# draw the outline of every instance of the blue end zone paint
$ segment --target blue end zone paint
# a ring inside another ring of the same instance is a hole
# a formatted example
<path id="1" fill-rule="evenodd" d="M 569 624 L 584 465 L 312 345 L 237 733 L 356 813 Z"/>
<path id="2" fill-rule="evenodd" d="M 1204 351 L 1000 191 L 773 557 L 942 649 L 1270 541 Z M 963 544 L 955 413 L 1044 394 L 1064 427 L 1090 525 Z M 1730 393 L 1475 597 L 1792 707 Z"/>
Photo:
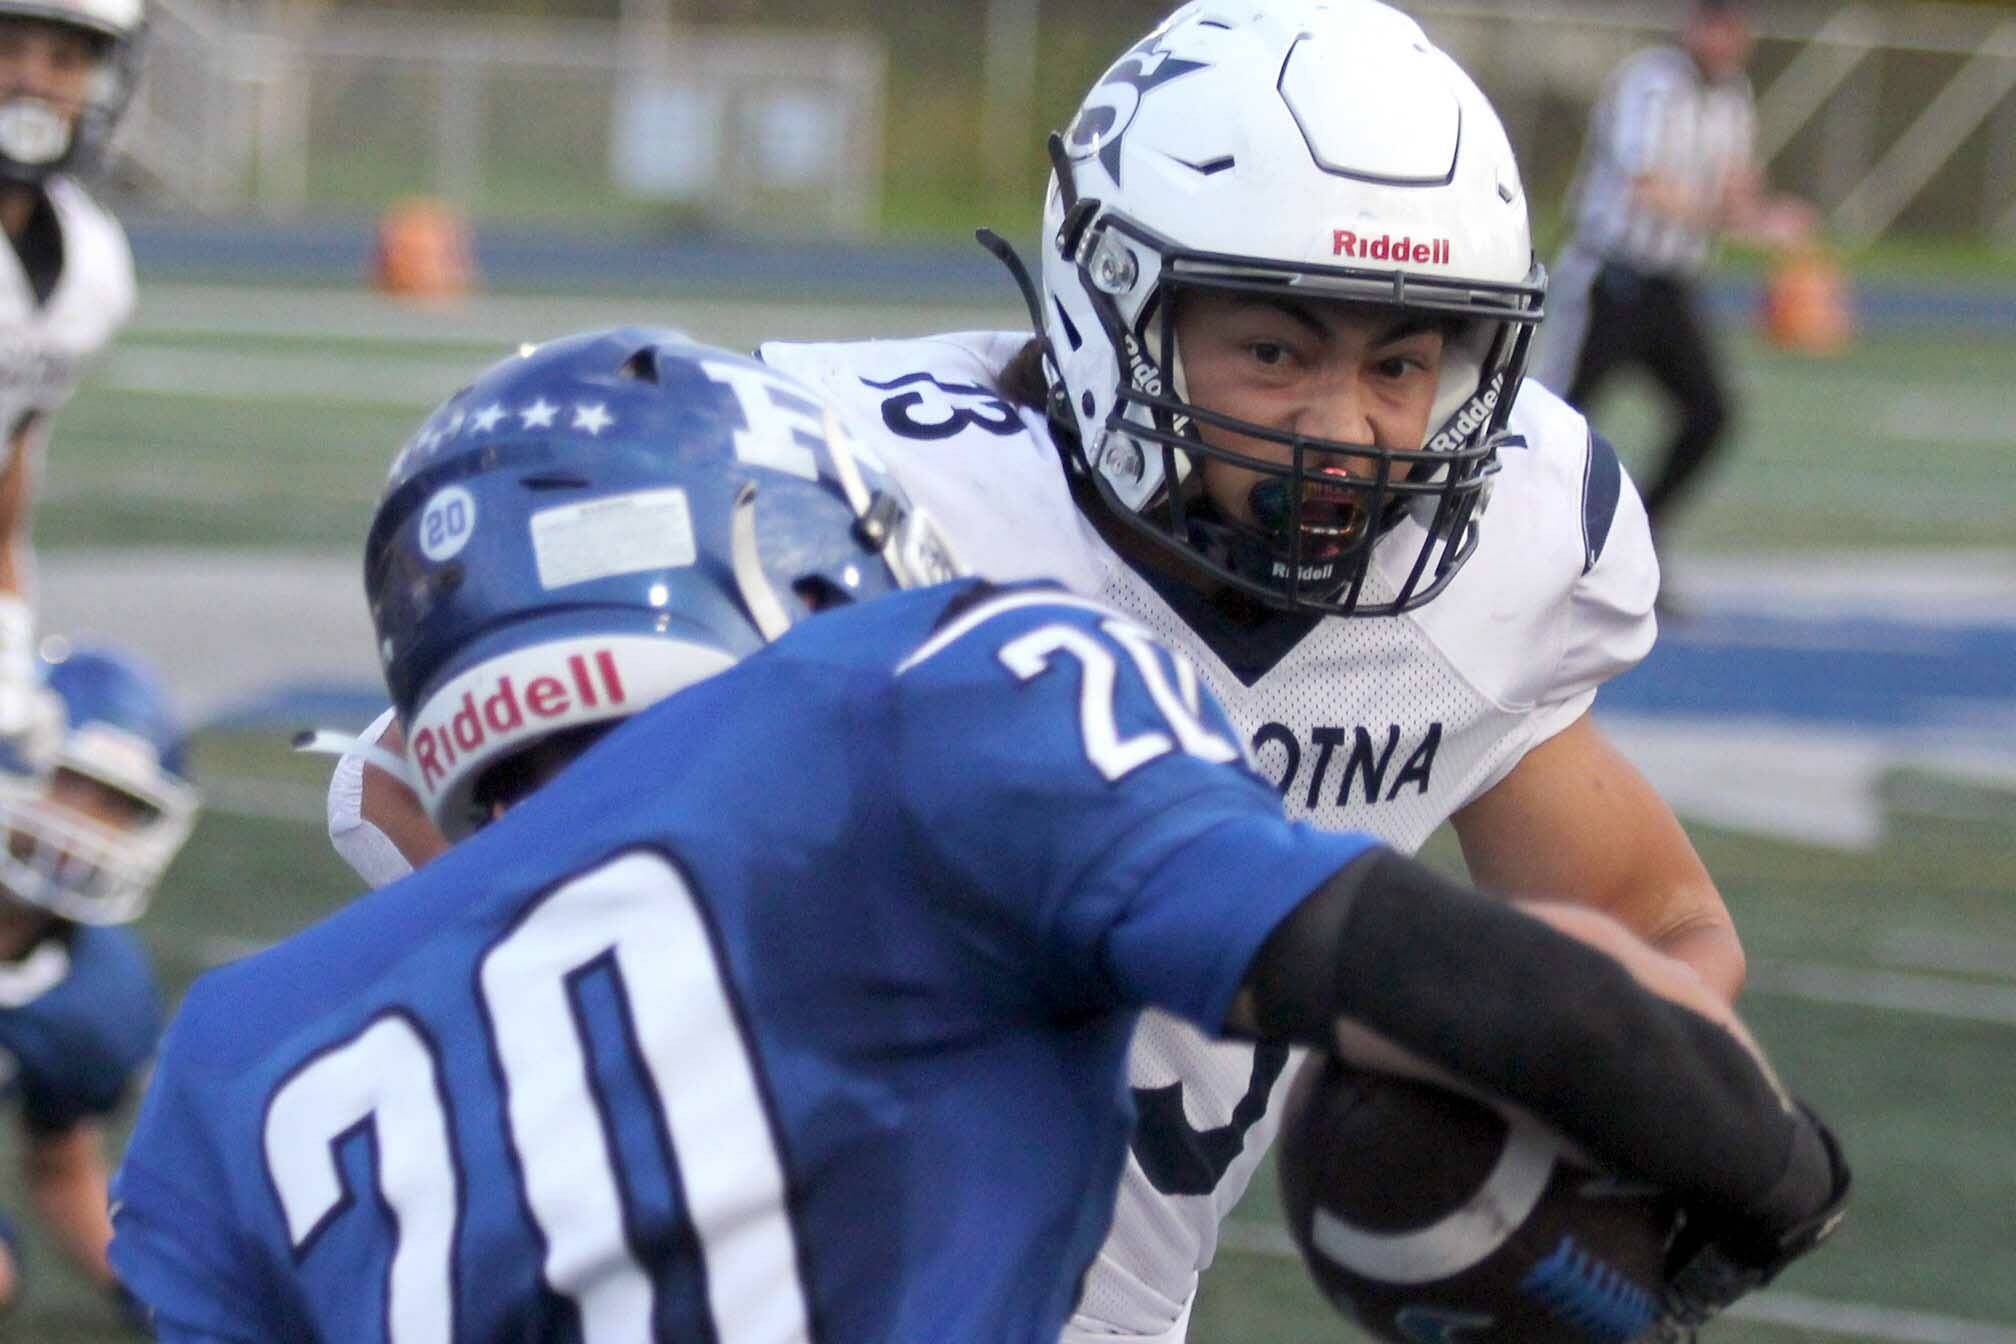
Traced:
<path id="1" fill-rule="evenodd" d="M 1756 719 L 1949 735 L 1975 743 L 1999 739 L 2016 745 L 2016 624 L 1939 626 L 1872 619 L 1791 621 L 1781 617 L 1731 615 L 1700 619 L 1665 630 L 1651 655 L 1637 668 L 1603 687 L 1598 701 L 1602 710 L 1639 715 L 1721 720 Z M 281 687 L 226 707 L 205 720 L 207 728 L 265 730 L 320 726 L 362 728 L 388 703 L 383 688 L 361 684 L 305 683 Z"/>
<path id="2" fill-rule="evenodd" d="M 669 237 L 575 234 L 485 226 L 474 237 L 474 264 L 488 285 L 502 290 L 531 292 L 684 294 L 782 300 L 841 299 L 890 303 L 941 301 L 1018 303 L 1013 282 L 999 263 L 975 243 L 865 244 L 814 239 L 798 241 L 739 241 L 725 235 Z M 284 224 L 140 217 L 125 220 L 142 278 L 348 287 L 367 283 L 372 271 L 377 221 L 357 216 Z"/>
<path id="3" fill-rule="evenodd" d="M 2016 625 L 1938 626 L 1868 619 L 1789 622 L 1782 618 L 1722 616 L 1685 623 L 1666 630 L 1645 663 L 1602 688 L 1598 704 L 1607 711 L 1717 719 L 1758 718 L 1818 724 L 1981 733 L 2000 723 L 2005 733 L 2016 731 Z"/>

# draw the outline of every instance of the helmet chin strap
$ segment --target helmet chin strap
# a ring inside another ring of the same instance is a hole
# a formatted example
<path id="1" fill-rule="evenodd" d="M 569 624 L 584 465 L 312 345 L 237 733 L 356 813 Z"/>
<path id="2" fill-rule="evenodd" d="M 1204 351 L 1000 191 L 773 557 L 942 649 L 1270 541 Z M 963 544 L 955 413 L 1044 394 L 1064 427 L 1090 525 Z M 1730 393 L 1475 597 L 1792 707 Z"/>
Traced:
<path id="1" fill-rule="evenodd" d="M 356 736 L 327 729 L 311 729 L 298 732 L 291 741 L 292 750 L 299 753 L 338 756 L 353 755 L 410 787 L 414 786 L 411 768 L 404 757 L 391 752 L 373 742 L 367 742 Z"/>
<path id="2" fill-rule="evenodd" d="M 751 482 L 743 484 L 733 505 L 730 546 L 732 570 L 740 596 L 754 623 L 767 642 L 773 642 L 789 630 L 792 622 L 785 606 L 763 569 L 755 525 L 756 485 Z"/>
<path id="3" fill-rule="evenodd" d="M 975 239 L 1009 271 L 1017 286 L 1029 314 L 1035 338 L 1042 353 L 1044 378 L 1048 390 L 1046 415 L 1054 424 L 1068 426 L 1074 424 L 1069 392 L 1064 386 L 1058 361 L 1045 331 L 1045 321 L 1037 288 L 1025 264 L 1012 245 L 992 230 L 984 227 L 976 230 Z"/>

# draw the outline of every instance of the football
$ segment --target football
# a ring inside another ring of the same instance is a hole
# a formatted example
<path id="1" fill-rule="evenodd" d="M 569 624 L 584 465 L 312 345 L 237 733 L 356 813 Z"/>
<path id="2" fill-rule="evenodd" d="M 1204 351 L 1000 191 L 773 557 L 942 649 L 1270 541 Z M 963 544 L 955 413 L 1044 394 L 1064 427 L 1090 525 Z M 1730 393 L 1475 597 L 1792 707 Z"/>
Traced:
<path id="1" fill-rule="evenodd" d="M 1312 1055 L 1295 1082 L 1283 1119 L 1278 1159 L 1284 1209 L 1306 1265 L 1330 1301 L 1374 1336 L 1408 1344 L 1626 1344 L 1655 1325 L 1665 1248 L 1678 1216 L 1670 1202 L 1649 1186 L 1613 1179 L 1575 1156 L 1571 1147 L 1529 1117 L 1438 1086 Z"/>

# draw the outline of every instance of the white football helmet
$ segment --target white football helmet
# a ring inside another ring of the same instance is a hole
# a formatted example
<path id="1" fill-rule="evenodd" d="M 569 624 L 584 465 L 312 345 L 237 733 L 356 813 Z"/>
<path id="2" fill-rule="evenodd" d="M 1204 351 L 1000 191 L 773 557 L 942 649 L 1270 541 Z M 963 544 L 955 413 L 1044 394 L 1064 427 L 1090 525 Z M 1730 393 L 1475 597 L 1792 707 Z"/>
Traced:
<path id="1" fill-rule="evenodd" d="M 130 922 L 144 912 L 162 875 L 193 829 L 200 798 L 186 775 L 184 738 L 163 688 L 150 669 L 124 653 L 104 648 L 70 651 L 46 670 L 46 685 L 63 706 L 68 724 L 50 773 L 36 773 L 18 760 L 0 760 L 0 894 L 77 923 L 100 925 Z M 104 802 L 93 812 L 60 786 L 64 774 L 86 783 Z"/>
<path id="2" fill-rule="evenodd" d="M 1504 128 L 1476 84 L 1406 16 L 1370 0 L 1194 0 L 1122 57 L 1091 91 L 1066 134 L 1052 139 L 1053 173 L 1044 217 L 1040 322 L 1048 345 L 1052 415 L 1075 420 L 1078 462 L 1114 516 L 1191 565 L 1270 604 L 1316 614 L 1385 615 L 1417 607 L 1441 591 L 1475 547 L 1479 514 L 1545 294 L 1545 274 L 1533 258 L 1523 186 Z M 1221 416 L 1187 402 L 1172 297 L 1185 290 L 1339 299 L 1421 312 L 1450 325 L 1429 434 L 1415 452 L 1304 437 Z M 1365 526 L 1346 545 L 1311 543 L 1301 512 L 1322 453 L 1377 462 L 1378 476 L 1363 481 Z M 1268 475 L 1277 526 L 1227 525 L 1180 486 L 1206 455 Z M 1197 417 L 1231 431 L 1294 448 L 1288 467 L 1205 445 L 1196 430 Z M 1419 538 L 1418 552 L 1374 586 L 1365 582 L 1375 546 L 1401 528 Z"/>
<path id="3" fill-rule="evenodd" d="M 74 122 L 42 99 L 0 89 L 0 179 L 33 185 L 53 173 L 88 171 L 103 152 L 135 89 L 145 24 L 144 0 L 0 0 L 0 18 L 46 22 L 78 29 L 90 35 L 100 47 L 99 65 L 84 105 Z"/>

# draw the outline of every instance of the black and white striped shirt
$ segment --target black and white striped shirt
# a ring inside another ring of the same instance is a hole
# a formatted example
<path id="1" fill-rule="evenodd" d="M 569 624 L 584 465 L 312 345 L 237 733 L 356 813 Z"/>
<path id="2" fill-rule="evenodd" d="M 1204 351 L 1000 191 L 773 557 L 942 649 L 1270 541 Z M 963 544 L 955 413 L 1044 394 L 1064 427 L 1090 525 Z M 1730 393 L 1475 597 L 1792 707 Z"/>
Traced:
<path id="1" fill-rule="evenodd" d="M 1691 202 L 1706 207 L 1718 199 L 1732 175 L 1747 170 L 1754 157 L 1756 118 L 1750 82 L 1741 73 L 1716 84 L 1707 83 L 1694 59 L 1679 47 L 1658 47 L 1639 52 L 1616 69 L 1593 115 L 1573 193 L 1576 246 L 1587 253 L 1652 273 L 1694 275 L 1706 267 L 1715 239 L 1712 230 L 1678 222 L 1633 199 L 1634 180 L 1654 173 L 1684 189 Z"/>

